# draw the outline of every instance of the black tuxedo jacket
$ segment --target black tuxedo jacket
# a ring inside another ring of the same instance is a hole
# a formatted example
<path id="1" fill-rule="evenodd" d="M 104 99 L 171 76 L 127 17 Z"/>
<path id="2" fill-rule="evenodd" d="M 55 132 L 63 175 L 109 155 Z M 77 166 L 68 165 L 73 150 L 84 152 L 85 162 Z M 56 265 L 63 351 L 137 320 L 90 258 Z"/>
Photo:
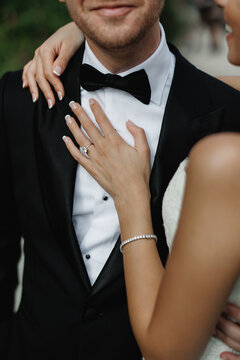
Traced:
<path id="1" fill-rule="evenodd" d="M 0 220 L 0 359 L 46 360 L 50 359 L 93 360 L 140 360 L 140 354 L 131 331 L 127 310 L 122 261 L 118 241 L 95 284 L 91 287 L 79 248 L 72 222 L 72 207 L 76 168 L 77 164 L 70 156 L 61 138 L 64 134 L 71 136 L 65 124 L 64 116 L 69 112 L 69 100 L 80 101 L 79 71 L 83 52 L 83 47 L 73 58 L 62 78 L 66 91 L 66 97 L 62 102 L 58 102 L 52 110 L 48 110 L 46 102 L 42 95 L 37 103 L 33 105 L 29 92 L 21 88 L 21 72 L 9 73 L 3 76 L 0 85 L 0 164 L 1 168 L 0 185 L 0 194 L 2 213 Z M 155 232 L 159 239 L 158 245 L 161 258 L 165 263 L 168 253 L 162 223 L 161 207 L 163 194 L 170 179 L 180 163 L 188 154 L 192 146 L 202 137 L 220 131 L 240 131 L 240 96 L 238 92 L 198 70 L 186 61 L 175 48 L 170 47 L 176 56 L 176 67 L 172 86 L 167 104 L 150 182 L 152 198 L 152 215 Z M 16 264 L 19 257 L 19 242 L 22 235 L 25 240 L 25 263 L 22 299 L 18 313 L 12 314 L 13 294 L 17 281 Z"/>

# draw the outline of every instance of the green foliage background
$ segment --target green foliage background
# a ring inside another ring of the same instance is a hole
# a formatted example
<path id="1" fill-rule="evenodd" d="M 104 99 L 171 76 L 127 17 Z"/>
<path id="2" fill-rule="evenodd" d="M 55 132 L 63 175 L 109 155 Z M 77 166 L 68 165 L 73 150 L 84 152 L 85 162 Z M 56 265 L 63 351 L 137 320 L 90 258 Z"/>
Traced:
<path id="1" fill-rule="evenodd" d="M 65 4 L 60 3 L 56 0 L 0 0 L 0 76 L 6 71 L 19 69 L 29 60 L 32 58 L 34 50 L 50 35 L 59 27 L 70 20 Z M 174 40 L 181 27 L 181 20 L 177 15 L 178 11 L 176 3 L 180 0 L 166 0 L 165 8 L 161 20 L 164 25 L 170 41 Z"/>

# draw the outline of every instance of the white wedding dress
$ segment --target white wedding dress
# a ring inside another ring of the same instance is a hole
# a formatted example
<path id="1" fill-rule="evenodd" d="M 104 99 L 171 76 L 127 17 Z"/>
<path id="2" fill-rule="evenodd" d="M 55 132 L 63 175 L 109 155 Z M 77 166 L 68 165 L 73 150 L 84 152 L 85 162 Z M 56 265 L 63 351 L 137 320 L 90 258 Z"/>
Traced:
<path id="1" fill-rule="evenodd" d="M 170 249 L 172 245 L 173 240 L 177 226 L 180 213 L 185 184 L 186 176 L 185 169 L 187 165 L 187 159 L 185 159 L 179 166 L 171 181 L 170 182 L 164 195 L 163 202 L 162 212 L 163 216 L 163 220 L 167 242 Z M 229 347 L 217 339 L 212 337 L 209 342 L 206 348 L 204 353 L 201 358 L 201 360 L 220 360 L 220 353 L 224 351 L 232 351 Z M 240 276 L 229 298 L 229 302 L 236 304 L 240 306 Z"/>

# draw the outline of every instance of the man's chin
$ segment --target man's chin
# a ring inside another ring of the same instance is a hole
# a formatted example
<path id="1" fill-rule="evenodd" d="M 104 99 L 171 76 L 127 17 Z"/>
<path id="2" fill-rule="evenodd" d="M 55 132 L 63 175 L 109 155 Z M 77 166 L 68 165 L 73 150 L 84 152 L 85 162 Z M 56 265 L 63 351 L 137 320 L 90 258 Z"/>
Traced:
<path id="1" fill-rule="evenodd" d="M 124 29 L 124 30 L 117 28 L 112 31 L 108 30 L 99 32 L 91 33 L 86 34 L 86 38 L 90 40 L 94 44 L 103 49 L 109 51 L 113 51 L 127 50 L 141 41 L 144 35 L 144 32 L 138 31 L 132 32 L 132 27 L 130 30 Z"/>

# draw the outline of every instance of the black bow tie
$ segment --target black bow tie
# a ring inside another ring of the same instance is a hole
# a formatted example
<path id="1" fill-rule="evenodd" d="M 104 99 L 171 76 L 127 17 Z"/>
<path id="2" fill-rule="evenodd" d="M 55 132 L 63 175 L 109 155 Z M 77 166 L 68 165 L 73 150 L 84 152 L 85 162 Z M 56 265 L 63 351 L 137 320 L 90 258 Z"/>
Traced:
<path id="1" fill-rule="evenodd" d="M 145 70 L 141 70 L 130 74 L 124 77 L 118 75 L 112 74 L 108 74 L 104 75 L 93 67 L 87 64 L 83 64 L 81 67 L 81 76 L 80 78 L 81 86 L 88 91 L 92 91 L 97 90 L 104 87 L 109 87 L 126 91 L 145 104 L 149 104 L 151 96 L 151 90 L 149 81 Z"/>

